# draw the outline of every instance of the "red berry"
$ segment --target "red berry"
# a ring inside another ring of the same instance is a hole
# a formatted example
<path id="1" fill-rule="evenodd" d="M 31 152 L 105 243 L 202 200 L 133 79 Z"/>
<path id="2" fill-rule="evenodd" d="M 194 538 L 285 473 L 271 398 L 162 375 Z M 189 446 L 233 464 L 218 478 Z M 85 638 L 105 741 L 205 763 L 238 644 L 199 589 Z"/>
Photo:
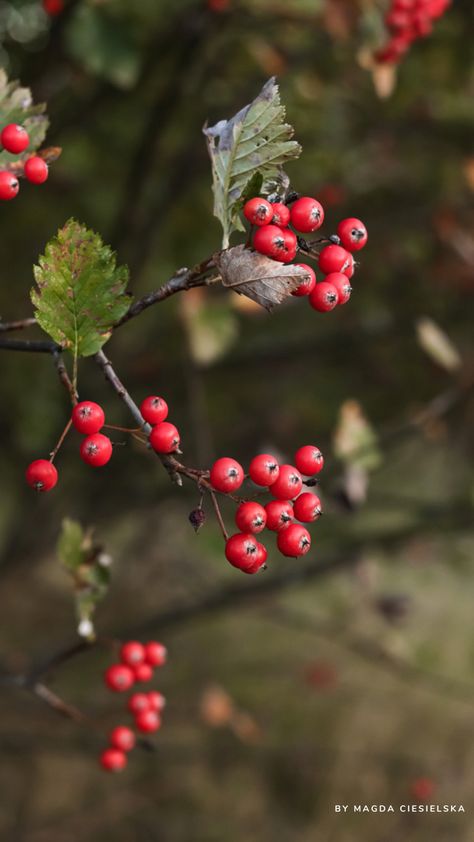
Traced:
<path id="1" fill-rule="evenodd" d="M 291 223 L 296 230 L 303 233 L 310 233 L 320 228 L 324 221 L 324 210 L 321 204 L 316 199 L 308 197 L 302 197 L 292 204 L 290 213 L 291 219 Z"/>
<path id="2" fill-rule="evenodd" d="M 156 641 L 152 641 L 145 644 L 145 658 L 147 663 L 154 667 L 161 667 L 166 663 L 167 657 L 167 650 L 164 645 Z"/>
<path id="3" fill-rule="evenodd" d="M 275 260 L 279 260 L 286 253 L 285 240 L 283 230 L 279 227 L 271 224 L 259 229 L 255 232 L 253 239 L 253 246 L 255 250 Z"/>
<path id="4" fill-rule="evenodd" d="M 42 0 L 44 11 L 50 16 L 57 16 L 63 11 L 64 7 L 64 0 Z"/>
<path id="5" fill-rule="evenodd" d="M 272 204 L 272 208 L 273 216 L 271 220 L 272 224 L 285 228 L 289 224 L 290 218 L 290 211 L 288 207 L 282 203 L 278 202 Z"/>
<path id="6" fill-rule="evenodd" d="M 136 714 L 142 711 L 147 710 L 151 707 L 150 699 L 149 698 L 149 694 L 141 693 L 135 693 L 130 696 L 127 704 L 128 710 L 134 714 Z"/>
<path id="7" fill-rule="evenodd" d="M 311 544 L 311 537 L 307 529 L 299 524 L 290 524 L 287 528 L 279 531 L 277 538 L 277 544 L 278 548 L 282 554 L 288 557 L 297 557 L 305 554 L 309 551 Z"/>
<path id="8" fill-rule="evenodd" d="M 39 156 L 33 156 L 26 161 L 24 165 L 24 174 L 28 181 L 34 184 L 42 184 L 47 180 L 49 172 L 47 162 Z"/>
<path id="9" fill-rule="evenodd" d="M 251 570 L 249 569 L 248 573 L 255 573 L 259 571 L 266 563 L 267 557 L 268 555 L 266 547 L 261 543 L 257 543 L 257 552 L 254 564 Z"/>
<path id="10" fill-rule="evenodd" d="M 257 485 L 267 487 L 271 486 L 276 480 L 279 474 L 279 465 L 277 459 L 273 456 L 269 454 L 259 454 L 252 459 L 249 468 L 249 474 L 252 481 Z"/>
<path id="11" fill-rule="evenodd" d="M 149 439 L 152 448 L 158 453 L 167 454 L 174 452 L 179 449 L 180 441 L 180 435 L 176 426 L 171 423 L 164 421 L 154 426 L 150 434 Z"/>
<path id="12" fill-rule="evenodd" d="M 161 725 L 161 719 L 157 712 L 151 709 L 143 710 L 136 714 L 135 721 L 136 726 L 139 731 L 147 733 L 152 733 L 158 730 Z"/>
<path id="13" fill-rule="evenodd" d="M 78 432 L 86 435 L 90 435 L 98 432 L 103 426 L 105 422 L 105 417 L 104 412 L 100 405 L 91 401 L 83 401 L 74 406 L 72 413 L 72 419 L 73 425 Z"/>
<path id="14" fill-rule="evenodd" d="M 334 309 L 338 302 L 338 293 L 336 289 L 332 284 L 323 281 L 316 284 L 308 299 L 311 307 L 319 312 L 328 312 Z"/>
<path id="15" fill-rule="evenodd" d="M 298 247 L 296 235 L 290 228 L 282 229 L 284 245 L 284 251 L 277 259 L 285 263 L 291 262 L 296 256 Z"/>
<path id="16" fill-rule="evenodd" d="M 166 704 L 166 700 L 164 696 L 160 692 L 156 691 L 150 691 L 147 695 L 149 706 L 152 710 L 159 711 L 163 710 Z"/>
<path id="17" fill-rule="evenodd" d="M 28 467 L 25 474 L 27 483 L 35 490 L 41 492 L 45 492 L 51 490 L 57 484 L 58 474 L 54 465 L 48 460 L 40 459 L 32 462 Z"/>
<path id="18" fill-rule="evenodd" d="M 351 295 L 352 287 L 349 279 L 344 273 L 332 273 L 326 276 L 325 282 L 332 285 L 336 289 L 337 297 L 337 305 L 343 305 L 348 301 Z"/>
<path id="19" fill-rule="evenodd" d="M 429 801 L 432 797 L 436 789 L 436 784 L 432 779 L 424 777 L 415 779 L 410 786 L 411 795 L 418 801 L 422 802 Z"/>
<path id="20" fill-rule="evenodd" d="M 270 488 L 271 495 L 280 500 L 291 500 L 297 497 L 301 491 L 302 487 L 302 478 L 299 472 L 294 466 L 285 464 L 280 466 L 280 471 L 279 476 L 275 483 L 274 482 Z"/>
<path id="21" fill-rule="evenodd" d="M 141 414 L 145 421 L 153 426 L 162 422 L 168 417 L 168 406 L 166 402 L 163 398 L 156 396 L 149 396 L 142 401 L 140 408 Z"/>
<path id="22" fill-rule="evenodd" d="M 88 464 L 95 467 L 101 467 L 108 463 L 112 455 L 112 443 L 108 437 L 100 433 L 96 433 L 86 437 L 81 444 L 80 451 L 81 458 Z"/>
<path id="23" fill-rule="evenodd" d="M 347 265 L 343 268 L 342 273 L 346 275 L 349 279 L 353 277 L 355 270 L 355 266 L 356 266 L 354 258 L 352 254 L 348 252 L 348 260 Z"/>
<path id="24" fill-rule="evenodd" d="M 267 516 L 264 507 L 256 502 L 249 501 L 240 504 L 236 512 L 235 519 L 236 524 L 239 530 L 256 534 L 260 532 L 265 528 Z"/>
<path id="25" fill-rule="evenodd" d="M 262 198 L 256 197 L 246 202 L 243 209 L 244 215 L 250 223 L 259 227 L 268 225 L 272 220 L 273 212 L 272 205 L 266 200 Z"/>
<path id="26" fill-rule="evenodd" d="M 318 262 L 320 269 L 325 275 L 333 272 L 343 272 L 349 261 L 349 253 L 339 245 L 331 244 L 324 247 L 319 255 Z"/>
<path id="27" fill-rule="evenodd" d="M 237 533 L 229 538 L 226 543 L 225 550 L 225 554 L 228 561 L 234 566 L 246 573 L 251 573 L 256 572 L 255 565 L 258 558 L 259 548 L 259 544 L 252 534 L 248 533 Z"/>
<path id="28" fill-rule="evenodd" d="M 135 680 L 133 672 L 131 668 L 123 664 L 114 664 L 107 669 L 104 675 L 106 685 L 114 692 L 124 692 L 130 689 L 133 685 Z"/>
<path id="29" fill-rule="evenodd" d="M 113 729 L 110 735 L 110 743 L 112 747 L 123 752 L 128 752 L 134 748 L 136 740 L 135 735 L 131 729 L 125 726 L 118 726 Z"/>
<path id="30" fill-rule="evenodd" d="M 136 682 L 144 683 L 150 681 L 153 676 L 153 668 L 147 663 L 140 663 L 133 667 L 133 671 L 135 678 Z"/>
<path id="31" fill-rule="evenodd" d="M 115 772 L 123 770 L 127 764 L 127 758 L 124 752 L 114 748 L 108 748 L 101 753 L 100 760 L 101 765 L 105 770 Z"/>
<path id="32" fill-rule="evenodd" d="M 295 515 L 291 501 L 285 500 L 271 500 L 265 507 L 267 515 L 267 528 L 272 531 L 279 531 L 287 527 Z"/>
<path id="33" fill-rule="evenodd" d="M 314 494 L 309 492 L 305 492 L 298 497 L 294 502 L 294 514 L 297 520 L 304 522 L 312 522 L 318 519 L 322 515 L 321 503 L 320 499 Z"/>
<path id="34" fill-rule="evenodd" d="M 365 226 L 358 218 L 347 218 L 340 222 L 337 229 L 337 233 L 341 241 L 341 245 L 350 252 L 361 250 L 366 245 L 368 237 L 367 231 Z"/>
<path id="35" fill-rule="evenodd" d="M 292 293 L 292 295 L 298 297 L 305 296 L 310 294 L 314 288 L 316 284 L 316 276 L 314 270 L 309 265 L 300 263 L 295 265 L 305 270 L 308 274 L 308 278 L 301 283 Z"/>
<path id="36" fill-rule="evenodd" d="M 313 445 L 307 445 L 299 448 L 295 455 L 295 464 L 301 473 L 306 476 L 313 476 L 321 471 L 324 465 L 324 458 L 319 448 Z"/>
<path id="37" fill-rule="evenodd" d="M 13 154 L 20 154 L 28 147 L 30 140 L 28 133 L 25 128 L 20 125 L 11 123 L 2 130 L 0 137 L 0 142 L 4 149 Z"/>
<path id="38" fill-rule="evenodd" d="M 239 489 L 244 481 L 244 471 L 241 465 L 234 459 L 228 457 L 224 457 L 217 460 L 213 465 L 210 471 L 210 482 L 213 488 L 224 493 L 230 493 Z"/>
<path id="39" fill-rule="evenodd" d="M 7 171 L 0 171 L 0 200 L 7 201 L 12 200 L 18 194 L 19 188 L 19 181 L 13 174 Z"/>
<path id="40" fill-rule="evenodd" d="M 144 662 L 145 656 L 145 650 L 143 644 L 137 641 L 128 641 L 121 646 L 120 653 L 120 658 L 123 663 L 133 667 Z"/>

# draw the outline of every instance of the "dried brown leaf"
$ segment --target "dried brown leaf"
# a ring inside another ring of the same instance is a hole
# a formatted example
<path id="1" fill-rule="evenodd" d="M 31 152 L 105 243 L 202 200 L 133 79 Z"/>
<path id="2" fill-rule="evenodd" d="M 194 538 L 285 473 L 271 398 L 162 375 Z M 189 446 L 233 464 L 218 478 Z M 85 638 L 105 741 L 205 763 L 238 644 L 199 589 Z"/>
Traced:
<path id="1" fill-rule="evenodd" d="M 239 246 L 220 252 L 213 257 L 221 276 L 223 286 L 231 288 L 236 292 L 245 295 L 266 309 L 271 311 L 275 305 L 281 304 L 302 282 L 308 278 L 308 273 L 303 269 L 295 265 L 287 265 L 272 260 L 239 244 Z"/>

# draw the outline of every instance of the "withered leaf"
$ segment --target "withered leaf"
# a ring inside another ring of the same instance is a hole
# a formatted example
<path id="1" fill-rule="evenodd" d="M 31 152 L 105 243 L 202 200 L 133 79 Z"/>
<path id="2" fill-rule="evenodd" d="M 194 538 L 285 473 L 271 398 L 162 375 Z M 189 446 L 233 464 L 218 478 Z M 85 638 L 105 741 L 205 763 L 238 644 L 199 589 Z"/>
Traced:
<path id="1" fill-rule="evenodd" d="M 220 273 L 223 286 L 231 288 L 236 292 L 244 295 L 256 302 L 267 310 L 271 311 L 275 305 L 281 304 L 302 282 L 308 279 L 308 273 L 303 269 L 295 265 L 282 264 L 247 248 L 243 244 L 233 248 L 225 250 L 214 255 L 214 261 Z"/>

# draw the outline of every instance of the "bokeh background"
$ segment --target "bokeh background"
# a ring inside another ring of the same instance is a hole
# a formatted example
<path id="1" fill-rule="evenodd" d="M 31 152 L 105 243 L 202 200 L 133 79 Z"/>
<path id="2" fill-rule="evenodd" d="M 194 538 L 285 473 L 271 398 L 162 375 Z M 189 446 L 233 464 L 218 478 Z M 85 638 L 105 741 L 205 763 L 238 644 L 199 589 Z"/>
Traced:
<path id="1" fill-rule="evenodd" d="M 472 194 L 474 188 L 472 3 L 457 0 L 429 38 L 416 44 L 396 73 L 371 68 L 370 50 L 380 32 L 383 4 L 364 0 L 230 0 L 227 10 L 213 11 L 205 3 L 109 0 L 72 2 L 52 21 L 36 3 L 0 3 L 1 58 L 10 76 L 31 87 L 37 101 L 47 101 L 51 125 L 47 142 L 64 148 L 44 188 L 23 185 L 19 199 L 2 207 L 0 314 L 6 320 L 29 315 L 33 264 L 49 239 L 70 215 L 99 231 L 130 267 L 132 291 L 138 296 L 164 282 L 177 267 L 193 265 L 219 248 L 220 229 L 212 214 L 210 169 L 201 127 L 237 112 L 274 73 L 304 155 L 287 169 L 294 189 L 322 199 L 330 234 L 347 214 L 364 218 L 370 233 L 349 305 L 325 316 L 294 300 L 269 316 L 219 289 L 178 296 L 148 311 L 114 335 L 106 350 L 135 398 L 162 392 L 182 433 L 187 464 L 206 467 L 218 455 L 232 455 L 246 463 L 261 447 L 290 458 L 299 444 L 316 441 L 328 457 L 320 486 L 326 516 L 313 528 L 314 546 L 305 560 L 282 559 L 272 547 L 268 572 L 248 579 L 225 563 L 221 537 L 212 516 L 196 537 L 186 518 L 198 501 L 194 487 L 172 487 L 157 461 L 134 445 L 121 446 L 107 469 L 93 473 L 78 459 L 78 440 L 71 435 L 59 457 L 60 484 L 53 494 L 33 496 L 22 480 L 27 461 L 48 453 L 68 417 L 67 399 L 48 356 L 1 352 L 0 573 L 2 599 L 1 660 L 4 674 L 24 674 L 77 640 L 73 593 L 54 549 L 65 515 L 91 527 L 113 559 L 111 588 L 95 619 L 100 636 L 159 637 L 170 651 L 157 683 L 168 699 L 164 726 L 155 741 L 156 752 L 136 751 L 122 776 L 107 776 L 96 764 L 105 731 L 122 719 L 122 700 L 107 694 L 100 678 L 111 652 L 99 644 L 42 677 L 51 690 L 92 717 L 100 731 L 70 722 L 4 675 L 1 690 L 0 836 L 9 842 L 155 842 L 327 841 L 472 840 L 474 833 L 472 810 L 474 681 L 472 482 L 472 351 L 469 347 L 474 257 Z M 423 796 L 433 803 L 463 803 L 467 814 L 335 816 L 334 803 L 414 803 Z M 80 365 L 80 394 L 104 403 L 111 423 L 127 424 L 127 413 L 90 360 Z"/>

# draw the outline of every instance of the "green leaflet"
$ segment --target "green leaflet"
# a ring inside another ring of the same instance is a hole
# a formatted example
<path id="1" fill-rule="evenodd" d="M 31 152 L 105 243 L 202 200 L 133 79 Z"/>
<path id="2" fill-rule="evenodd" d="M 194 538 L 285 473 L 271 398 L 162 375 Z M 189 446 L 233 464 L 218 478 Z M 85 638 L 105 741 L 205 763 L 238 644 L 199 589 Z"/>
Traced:
<path id="1" fill-rule="evenodd" d="M 222 120 L 214 126 L 204 128 L 212 164 L 214 201 L 214 214 L 221 222 L 223 229 L 223 249 L 228 247 L 231 233 L 235 230 L 244 230 L 239 215 L 244 195 L 247 199 L 258 182 L 258 177 L 262 177 L 261 192 L 267 194 L 286 186 L 288 182 L 283 169 L 285 163 L 299 156 L 302 147 L 293 139 L 294 128 L 285 122 L 285 108 L 281 105 L 279 91 L 275 79 L 271 78 L 264 86 L 257 98 L 228 121 Z"/>
<path id="2" fill-rule="evenodd" d="M 115 254 L 109 246 L 104 245 L 100 236 L 74 220 L 69 220 L 53 239 L 49 242 L 34 271 L 37 287 L 31 290 L 31 299 L 36 309 L 35 315 L 40 326 L 60 345 L 71 352 L 75 357 L 92 355 L 98 351 L 110 337 L 113 326 L 127 311 L 132 297 L 125 292 L 128 281 L 128 270 L 126 266 L 117 267 Z"/>
<path id="3" fill-rule="evenodd" d="M 12 123 L 17 123 L 23 125 L 29 133 L 30 144 L 27 150 L 21 155 L 16 155 L 0 149 L 0 168 L 7 163 L 27 158 L 40 147 L 44 140 L 49 124 L 48 118 L 44 114 L 46 106 L 42 104 L 34 105 L 30 89 L 21 87 L 19 81 L 9 81 L 3 69 L 0 68 L 0 128 Z"/>

